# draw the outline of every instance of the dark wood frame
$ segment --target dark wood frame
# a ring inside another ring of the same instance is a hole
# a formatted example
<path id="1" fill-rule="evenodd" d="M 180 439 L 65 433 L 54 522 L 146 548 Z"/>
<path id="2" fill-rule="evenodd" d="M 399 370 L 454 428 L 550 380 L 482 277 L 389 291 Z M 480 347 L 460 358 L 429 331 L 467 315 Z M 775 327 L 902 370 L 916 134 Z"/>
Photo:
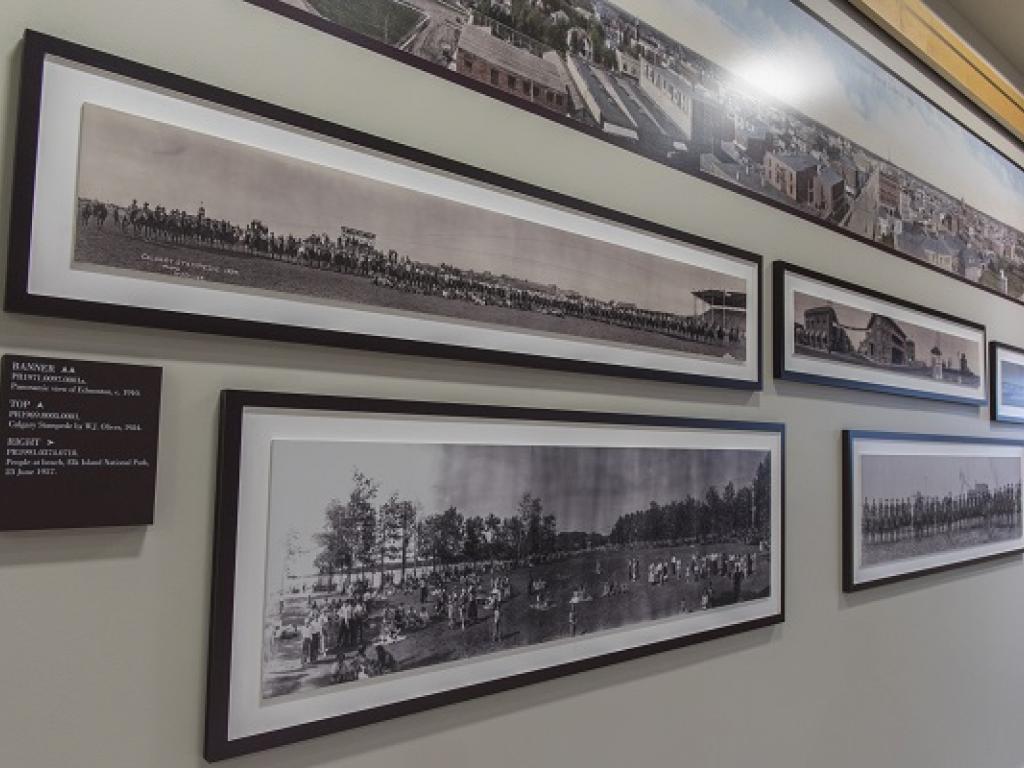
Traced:
<path id="1" fill-rule="evenodd" d="M 33 294 L 28 285 L 30 250 L 44 61 L 50 56 L 85 65 L 106 74 L 208 103 L 348 143 L 359 148 L 601 220 L 755 264 L 758 278 L 754 287 L 759 303 L 763 295 L 762 256 L 694 235 L 346 127 L 30 30 L 24 35 L 5 306 L 6 311 L 110 323 L 433 357 L 712 386 L 744 390 L 761 390 L 763 383 L 763 312 L 756 317 L 756 380 L 652 369 L 363 334 L 277 324 Z"/>
<path id="2" fill-rule="evenodd" d="M 243 0 L 248 3 L 290 19 L 489 97 L 539 116 L 614 146 L 622 146 L 602 132 L 478 82 L 470 77 L 452 71 L 370 37 L 347 29 L 280 0 Z M 654 163 L 661 163 L 712 184 L 840 234 L 861 243 L 1015 303 L 1024 305 L 1024 299 L 1018 299 L 912 256 L 895 248 L 848 230 L 766 196 L 762 196 L 695 169 L 671 165 L 638 153 L 634 153 Z M 1024 143 L 911 53 L 893 36 L 882 30 L 855 6 L 843 2 L 843 9 L 861 26 L 870 31 L 910 66 L 1017 147 L 1024 149 Z M 811 8 L 802 0 L 788 0 L 795 6 L 910 90 L 1017 168 L 1024 172 L 1024 166 L 949 111 Z M 799 112 L 787 105 L 786 110 Z"/>
<path id="3" fill-rule="evenodd" d="M 787 273 L 798 275 L 934 317 L 980 331 L 983 335 L 979 360 L 982 376 L 990 376 L 985 349 L 987 342 L 987 330 L 983 324 L 967 320 L 836 278 L 782 261 L 776 261 L 773 265 L 773 368 L 774 378 L 793 381 L 933 400 L 982 407 L 987 401 L 988 386 L 984 387 L 985 394 L 978 398 L 949 395 L 918 390 L 911 387 L 900 387 L 788 370 L 785 365 L 785 339 L 790 329 L 786 328 L 785 313 L 784 281 Z"/>
<path id="4" fill-rule="evenodd" d="M 853 593 L 880 586 L 948 571 L 970 565 L 1017 556 L 1024 553 L 1024 545 L 999 553 L 970 558 L 944 565 L 931 567 L 866 582 L 854 583 L 854 544 L 853 455 L 854 441 L 859 439 L 932 442 L 967 444 L 1008 445 L 1024 447 L 1024 440 L 911 433 L 853 430 L 844 430 L 842 434 L 842 527 L 843 531 L 842 556 L 842 584 L 844 593 Z"/>
<path id="5" fill-rule="evenodd" d="M 490 406 L 230 390 L 221 395 L 219 462 L 216 495 L 216 512 L 207 681 L 207 704 L 204 755 L 208 761 L 218 761 L 478 697 L 507 690 L 783 622 L 785 605 L 785 428 L 783 424 Z M 773 558 L 777 551 L 781 566 L 779 613 L 737 624 L 592 657 L 544 669 L 530 671 L 383 706 L 229 741 L 227 737 L 236 545 L 243 415 L 246 407 L 302 411 L 358 412 L 480 419 L 494 419 L 699 429 L 721 429 L 777 433 L 781 441 L 780 492 L 781 540 L 773 544 Z"/>
<path id="6" fill-rule="evenodd" d="M 989 394 L 990 416 L 991 421 L 1009 424 L 1024 424 L 1024 417 L 1011 417 L 999 412 L 997 395 L 999 391 L 1001 379 L 998 362 L 999 351 L 1003 350 L 1024 355 L 1024 349 L 1001 342 L 995 341 L 989 341 Z"/>

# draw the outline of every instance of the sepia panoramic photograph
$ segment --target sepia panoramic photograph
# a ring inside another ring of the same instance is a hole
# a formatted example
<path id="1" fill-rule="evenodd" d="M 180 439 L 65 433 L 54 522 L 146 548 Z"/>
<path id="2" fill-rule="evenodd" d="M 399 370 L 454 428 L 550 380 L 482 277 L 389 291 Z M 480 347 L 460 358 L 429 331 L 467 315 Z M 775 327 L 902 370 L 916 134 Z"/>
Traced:
<path id="1" fill-rule="evenodd" d="M 784 207 L 813 220 L 895 251 L 1019 301 L 1024 291 L 1024 171 L 791 0 L 673 0 L 672 17 L 679 19 L 671 37 L 608 0 L 253 0 L 249 1 L 366 44 L 384 45 L 510 103 L 529 108 L 636 153 Z"/>
<path id="2" fill-rule="evenodd" d="M 647 622 L 702 613 L 768 597 L 771 591 L 772 527 L 771 453 L 765 450 L 347 442 L 278 439 L 272 443 L 261 691 L 264 700 L 359 684 L 380 677 L 545 643 L 565 642 Z"/>
<path id="3" fill-rule="evenodd" d="M 87 103 L 83 109 L 78 184 L 78 217 L 74 253 L 75 267 L 126 270 L 177 281 L 199 281 L 241 291 L 265 291 L 367 310 L 616 344 L 741 364 L 747 357 L 747 281 L 741 277 L 573 233 L 542 224 Z"/>
<path id="4" fill-rule="evenodd" d="M 973 390 L 978 387 L 983 364 L 984 349 L 976 342 L 959 336 L 870 312 L 832 300 L 827 300 L 798 291 L 793 292 L 793 328 L 794 356 L 829 360 L 902 375 L 912 378 L 962 386 Z"/>
<path id="5" fill-rule="evenodd" d="M 1021 459 L 1017 456 L 901 455 L 862 455 L 861 543 L 861 566 L 878 565 L 1018 539 L 1022 537 L 1021 496 Z"/>

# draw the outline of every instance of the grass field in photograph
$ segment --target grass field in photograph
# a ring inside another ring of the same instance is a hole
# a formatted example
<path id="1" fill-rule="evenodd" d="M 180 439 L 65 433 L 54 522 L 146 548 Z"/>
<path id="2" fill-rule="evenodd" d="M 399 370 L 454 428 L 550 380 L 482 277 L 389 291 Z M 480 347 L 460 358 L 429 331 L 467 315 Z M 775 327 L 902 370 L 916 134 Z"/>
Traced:
<path id="1" fill-rule="evenodd" d="M 905 539 L 894 542 L 876 542 L 864 543 L 862 547 L 862 565 L 867 566 L 903 560 L 951 551 L 956 551 L 1019 538 L 1021 534 L 1021 525 L 994 525 L 990 528 L 976 528 L 935 534 L 919 539 Z"/>
<path id="2" fill-rule="evenodd" d="M 423 18 L 423 14 L 418 10 L 406 4 L 392 0 L 306 0 L 323 17 L 345 28 L 393 45 L 402 41 L 413 31 Z"/>
<path id="3" fill-rule="evenodd" d="M 376 284 L 367 277 L 249 255 L 242 251 L 226 251 L 181 245 L 138 237 L 122 232 L 109 224 L 106 228 L 78 227 L 74 260 L 79 266 L 86 264 L 159 275 L 178 280 L 193 281 L 289 294 L 317 301 L 383 309 L 527 331 L 703 355 L 721 358 L 730 353 L 733 359 L 743 359 L 744 342 L 714 345 L 577 317 L 561 316 L 494 305 L 484 305 L 399 290 Z"/>
<path id="4" fill-rule="evenodd" d="M 493 640 L 492 611 L 483 609 L 475 623 L 451 628 L 443 617 L 434 619 L 427 626 L 408 632 L 404 638 L 387 646 L 400 672 L 570 637 L 569 604 L 574 590 L 583 587 L 593 599 L 576 604 L 576 637 L 701 610 L 701 591 L 710 584 L 714 594 L 711 609 L 734 603 L 737 599 L 733 580 L 723 574 L 699 581 L 671 578 L 661 583 L 650 584 L 647 577 L 649 563 L 668 561 L 673 555 L 688 563 L 692 554 L 718 553 L 743 555 L 758 552 L 758 546 L 738 543 L 602 550 L 580 553 L 567 559 L 501 572 L 511 578 L 512 598 L 502 603 L 501 640 Z M 301 664 L 302 640 L 296 637 L 285 640 L 265 640 L 263 696 L 267 698 L 317 690 L 335 684 L 331 677 L 333 654 L 313 664 Z M 743 579 L 738 597 L 740 602 L 769 596 L 771 555 L 760 551 L 755 572 Z M 274 624 L 301 625 L 307 613 L 309 600 L 324 602 L 330 596 L 307 594 L 286 599 L 283 612 L 274 611 L 267 621 L 268 637 Z M 542 611 L 532 607 L 527 583 L 530 578 L 545 581 L 548 604 Z M 376 602 L 371 606 L 365 640 L 371 647 L 380 630 L 383 604 Z M 418 593 L 397 592 L 387 600 L 391 606 L 402 605 L 417 611 L 420 606 Z M 640 558 L 640 579 L 629 581 L 627 560 L 632 557 Z M 601 597 L 603 584 L 608 580 L 625 587 L 625 591 Z"/>

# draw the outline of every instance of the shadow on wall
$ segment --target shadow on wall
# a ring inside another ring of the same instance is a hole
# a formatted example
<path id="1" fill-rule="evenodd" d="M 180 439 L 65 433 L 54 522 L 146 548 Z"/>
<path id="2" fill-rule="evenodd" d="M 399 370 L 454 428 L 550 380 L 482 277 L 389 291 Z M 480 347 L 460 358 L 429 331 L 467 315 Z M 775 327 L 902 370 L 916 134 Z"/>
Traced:
<path id="1" fill-rule="evenodd" d="M 1000 573 L 1009 581 L 1013 580 L 1020 581 L 1024 567 L 1024 558 L 1020 555 L 1009 555 L 1004 558 L 1000 558 L 980 563 L 968 564 L 946 571 L 882 585 L 855 593 L 846 594 L 841 592 L 841 572 L 837 574 L 837 586 L 839 593 L 838 606 L 841 611 L 852 609 L 920 591 L 939 588 L 948 584 Z"/>
<path id="2" fill-rule="evenodd" d="M 37 531 L 0 532 L 0 567 L 28 565 L 66 563 L 99 560 L 126 559 L 138 557 L 141 553 L 143 541 L 149 526 L 133 526 L 86 529 L 68 529 Z"/>

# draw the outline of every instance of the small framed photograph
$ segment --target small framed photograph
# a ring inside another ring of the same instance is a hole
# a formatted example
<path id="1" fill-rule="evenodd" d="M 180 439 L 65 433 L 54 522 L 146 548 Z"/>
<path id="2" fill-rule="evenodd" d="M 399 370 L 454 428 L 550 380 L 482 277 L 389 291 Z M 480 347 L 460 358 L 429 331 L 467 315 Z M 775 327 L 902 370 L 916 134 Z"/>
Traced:
<path id="1" fill-rule="evenodd" d="M 226 392 L 222 401 L 221 461 L 218 488 L 205 756 L 219 760 L 783 621 L 783 425 L 248 392 Z"/>
<path id="2" fill-rule="evenodd" d="M 993 421 L 1019 424 L 1024 423 L 1024 350 L 1001 342 L 990 342 L 989 368 L 991 379 L 990 404 L 990 416 Z"/>
<path id="3" fill-rule="evenodd" d="M 36 33 L 26 33 L 6 308 L 11 311 L 388 352 L 755 390 L 761 387 L 761 258 L 747 252 L 376 137 Z"/>
<path id="4" fill-rule="evenodd" d="M 783 262 L 774 263 L 774 370 L 775 378 L 981 406 L 987 400 L 986 363 L 986 332 L 984 326 Z"/>
<path id="5" fill-rule="evenodd" d="M 1024 441 L 999 439 L 879 432 L 845 431 L 843 438 L 844 485 L 843 516 L 844 520 L 843 591 L 850 592 L 1024 551 L 1021 490 L 1024 477 Z"/>

